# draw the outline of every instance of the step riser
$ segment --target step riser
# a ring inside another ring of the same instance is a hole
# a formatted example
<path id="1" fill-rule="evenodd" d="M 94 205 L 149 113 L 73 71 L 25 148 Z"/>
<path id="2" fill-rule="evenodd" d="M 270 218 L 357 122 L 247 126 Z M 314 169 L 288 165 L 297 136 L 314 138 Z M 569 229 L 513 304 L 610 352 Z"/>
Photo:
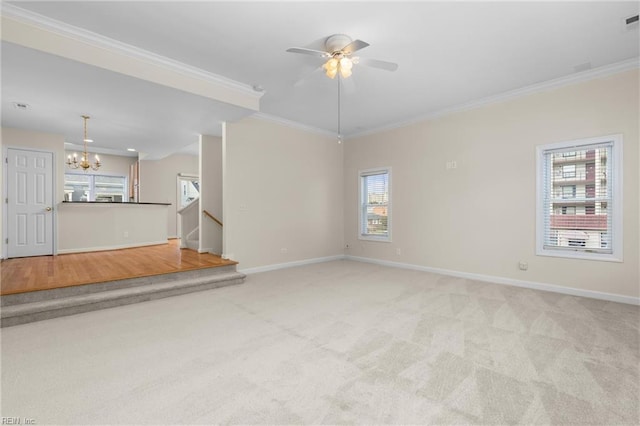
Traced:
<path id="1" fill-rule="evenodd" d="M 198 278 L 232 272 L 236 272 L 236 265 L 229 265 L 227 266 L 179 272 L 175 273 L 128 279 L 62 288 L 0 296 L 0 306 L 4 307 L 22 304 L 62 298 L 95 293 L 111 290 L 115 290 L 164 283 L 179 279 Z"/>
<path id="2" fill-rule="evenodd" d="M 0 327 L 7 327 L 55 318 L 126 305 L 138 303 L 185 294 L 213 289 L 221 287 L 240 284 L 244 282 L 244 275 L 237 278 L 226 280 L 200 284 L 196 285 L 169 289 L 151 293 L 131 295 L 101 301 L 97 303 L 88 303 L 71 306 L 60 309 L 56 309 L 4 318 L 0 321 Z"/>

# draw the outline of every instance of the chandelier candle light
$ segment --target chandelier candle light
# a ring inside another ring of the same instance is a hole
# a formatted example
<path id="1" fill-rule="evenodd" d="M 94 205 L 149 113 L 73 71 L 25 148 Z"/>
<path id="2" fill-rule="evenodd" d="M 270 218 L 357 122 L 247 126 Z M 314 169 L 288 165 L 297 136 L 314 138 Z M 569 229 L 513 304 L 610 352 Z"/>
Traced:
<path id="1" fill-rule="evenodd" d="M 66 162 L 69 168 L 74 169 L 82 168 L 86 172 L 90 168 L 93 170 L 98 170 L 101 165 L 98 155 L 96 153 L 94 163 L 89 163 L 89 156 L 87 148 L 87 143 L 93 141 L 87 137 L 87 121 L 91 117 L 84 115 L 82 117 L 84 121 L 84 149 L 81 160 L 78 161 L 77 154 L 74 152 L 73 157 L 69 155 Z"/>

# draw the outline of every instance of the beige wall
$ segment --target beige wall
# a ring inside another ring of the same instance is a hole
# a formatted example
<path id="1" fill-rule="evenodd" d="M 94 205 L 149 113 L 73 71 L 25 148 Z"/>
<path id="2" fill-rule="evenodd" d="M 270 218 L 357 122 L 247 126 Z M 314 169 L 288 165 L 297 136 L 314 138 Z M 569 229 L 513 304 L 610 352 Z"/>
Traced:
<path id="1" fill-rule="evenodd" d="M 90 169 L 86 172 L 83 172 L 82 169 L 71 170 L 67 169 L 66 172 L 70 172 L 92 174 L 101 174 L 123 176 L 129 178 L 130 170 L 130 166 L 137 161 L 137 157 L 124 156 L 104 154 L 98 154 L 102 165 L 96 172 Z M 67 151 L 65 153 L 65 161 L 68 155 L 78 154 L 79 159 L 81 156 L 81 152 L 75 151 Z M 89 146 L 88 150 L 90 155 L 90 161 L 94 161 L 94 155 Z"/>
<path id="2" fill-rule="evenodd" d="M 54 183 L 56 204 L 58 204 L 64 199 L 64 175 L 65 169 L 64 140 L 64 136 L 60 135 L 30 131 L 21 129 L 11 128 L 2 128 L 1 134 L 2 138 L 1 146 L 3 155 L 4 156 L 6 148 L 31 149 L 54 152 Z M 5 164 L 3 159 L 0 168 L 0 187 L 4 193 L 5 189 L 3 181 Z M 5 238 L 3 228 L 4 220 L 2 219 L 0 227 L 0 241 L 4 242 Z M 4 203 L 0 203 L 0 219 L 4 218 L 3 213 Z M 6 255 L 6 245 L 3 244 L 2 256 Z M 60 228 L 56 226 L 54 239 L 59 235 L 58 231 Z M 56 215 L 60 214 L 56 210 Z"/>
<path id="3" fill-rule="evenodd" d="M 13 128 L 2 128 L 2 141 L 3 149 L 13 147 L 21 149 L 33 149 L 54 152 L 54 173 L 56 197 L 56 202 L 59 203 L 64 199 L 64 177 L 66 156 L 64 150 L 64 136 L 55 134 L 37 132 Z"/>
<path id="4" fill-rule="evenodd" d="M 140 182 L 139 189 L 140 193 L 139 202 L 148 202 L 171 203 L 167 212 L 167 235 L 170 237 L 177 237 L 177 177 L 178 173 L 185 173 L 198 175 L 198 156 L 183 154 L 174 154 L 159 160 L 140 160 Z"/>
<path id="5" fill-rule="evenodd" d="M 349 255 L 477 274 L 550 284 L 635 297 L 639 296 L 639 141 L 639 71 L 635 70 L 456 114 L 348 141 L 345 145 L 345 242 L 350 244 Z M 535 149 L 537 145 L 618 133 L 624 136 L 624 263 L 535 256 L 535 220 L 536 200 Z M 358 240 L 358 169 L 392 166 L 392 243 L 366 242 Z M 529 271 L 519 271 L 518 261 L 528 261 Z M 457 161 L 457 169 L 445 170 L 446 161 Z"/>
<path id="6" fill-rule="evenodd" d="M 200 184 L 200 210 L 206 210 L 221 221 L 223 212 L 222 203 L 222 140 L 220 137 L 201 135 L 199 154 Z M 200 214 L 200 219 L 199 238 L 201 251 L 210 251 L 217 254 L 222 254 L 222 227 L 211 219 Z"/>
<path id="7" fill-rule="evenodd" d="M 240 269 L 250 268 L 343 254 L 343 168 L 342 145 L 338 145 L 335 139 L 261 120 L 250 118 L 225 125 L 223 140 L 224 254 L 240 262 Z"/>
<path id="8" fill-rule="evenodd" d="M 167 234 L 165 226 L 168 206 L 160 205 L 141 205 L 129 203 L 66 203 L 60 205 L 58 219 L 60 232 L 58 247 L 59 254 L 68 253 L 108 250 L 157 244 L 167 244 Z"/>

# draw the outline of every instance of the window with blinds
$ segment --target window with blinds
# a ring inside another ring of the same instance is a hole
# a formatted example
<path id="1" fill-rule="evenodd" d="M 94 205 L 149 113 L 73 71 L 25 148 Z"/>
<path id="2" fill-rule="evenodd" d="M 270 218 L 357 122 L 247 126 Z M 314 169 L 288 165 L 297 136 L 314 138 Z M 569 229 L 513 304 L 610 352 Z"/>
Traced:
<path id="1" fill-rule="evenodd" d="M 621 216 L 621 135 L 566 142 L 538 147 L 538 183 L 537 254 L 568 257 L 593 258 L 603 260 L 621 260 L 622 221 Z"/>
<path id="2" fill-rule="evenodd" d="M 390 168 L 383 169 L 360 171 L 360 192 L 361 196 L 360 209 L 360 238 L 363 239 L 383 241 L 390 241 Z"/>

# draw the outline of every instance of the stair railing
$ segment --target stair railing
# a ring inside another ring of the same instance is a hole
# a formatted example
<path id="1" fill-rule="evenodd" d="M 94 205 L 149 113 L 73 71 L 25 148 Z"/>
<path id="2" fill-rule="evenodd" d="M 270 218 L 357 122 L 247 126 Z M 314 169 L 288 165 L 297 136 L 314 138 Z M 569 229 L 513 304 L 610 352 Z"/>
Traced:
<path id="1" fill-rule="evenodd" d="M 203 214 L 211 219 L 217 223 L 221 226 L 223 226 L 223 223 L 209 212 L 208 211 L 203 209 Z"/>

